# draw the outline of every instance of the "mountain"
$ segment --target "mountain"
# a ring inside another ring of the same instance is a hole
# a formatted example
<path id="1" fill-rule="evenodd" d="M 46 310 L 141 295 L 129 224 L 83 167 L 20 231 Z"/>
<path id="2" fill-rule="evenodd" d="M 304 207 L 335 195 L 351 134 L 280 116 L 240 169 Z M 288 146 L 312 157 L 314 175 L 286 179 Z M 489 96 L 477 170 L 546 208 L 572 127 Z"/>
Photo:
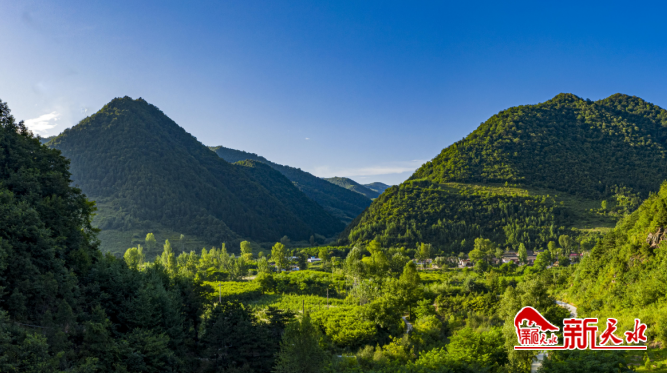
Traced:
<path id="1" fill-rule="evenodd" d="M 291 194 L 292 199 L 282 201 L 240 168 L 222 160 L 158 109 L 144 100 L 125 97 L 113 100 L 96 113 L 50 141 L 48 145 L 61 151 L 63 155 L 71 160 L 72 179 L 89 197 L 97 202 L 99 210 L 94 222 L 102 231 L 100 236 L 105 249 L 125 250 L 131 242 L 127 235 L 143 238 L 147 231 L 178 232 L 212 245 L 246 239 L 257 241 L 275 241 L 286 235 L 293 240 L 307 240 L 314 234 L 331 235 L 340 225 L 326 226 L 333 221 L 322 209 L 316 210 L 312 204 L 296 207 L 287 205 L 302 202 L 295 199 L 296 189 Z M 295 211 L 306 212 L 304 216 L 295 215 Z M 118 235 L 122 238 L 110 244 Z"/>
<path id="2" fill-rule="evenodd" d="M 346 223 L 350 222 L 361 213 L 370 205 L 371 201 L 364 196 L 329 182 L 299 169 L 274 163 L 256 154 L 228 148 L 220 146 L 210 147 L 218 156 L 231 163 L 248 159 L 265 163 L 281 173 L 291 181 L 298 188 L 311 199 L 320 205 L 331 214 Z"/>
<path id="3" fill-rule="evenodd" d="M 39 140 L 41 144 L 45 144 L 47 143 L 56 137 L 58 136 L 56 135 L 48 137 L 38 137 Z"/>
<path id="4" fill-rule="evenodd" d="M 372 182 L 374 183 L 367 184 L 363 184 L 365 187 L 378 193 L 379 194 L 383 193 L 386 189 L 390 187 L 391 186 L 380 182 Z"/>
<path id="5" fill-rule="evenodd" d="M 348 178 L 342 177 L 334 177 L 330 178 L 325 178 L 325 180 L 342 187 L 353 191 L 361 194 L 365 196 L 370 199 L 376 198 L 381 194 L 376 191 L 370 189 Z"/>
<path id="6" fill-rule="evenodd" d="M 330 215 L 319 205 L 308 197 L 283 175 L 266 164 L 262 162 L 251 160 L 243 160 L 233 164 L 264 187 L 286 207 L 290 212 L 299 217 L 302 221 L 307 222 L 314 231 L 323 235 L 328 236 L 338 233 L 346 227 L 341 221 Z"/>
<path id="7" fill-rule="evenodd" d="M 412 245 L 418 242 L 431 242 L 443 250 L 464 251 L 471 249 L 473 239 L 481 236 L 515 248 L 522 243 L 530 249 L 539 248 L 563 234 L 579 236 L 585 233 L 609 230 L 621 216 L 631 211 L 667 178 L 666 146 L 667 132 L 667 111 L 637 97 L 617 94 L 598 101 L 585 100 L 571 94 L 561 94 L 541 104 L 513 107 L 494 115 L 465 138 L 444 149 L 439 155 L 419 169 L 403 184 L 388 189 L 341 234 L 341 242 L 358 242 L 378 238 L 386 244 Z"/>

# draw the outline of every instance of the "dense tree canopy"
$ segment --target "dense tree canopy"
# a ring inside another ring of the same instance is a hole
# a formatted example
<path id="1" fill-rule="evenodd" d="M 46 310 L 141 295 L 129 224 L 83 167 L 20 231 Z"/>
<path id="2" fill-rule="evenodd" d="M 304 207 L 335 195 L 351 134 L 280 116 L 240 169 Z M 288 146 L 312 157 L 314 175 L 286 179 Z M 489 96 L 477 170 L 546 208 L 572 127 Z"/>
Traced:
<path id="1" fill-rule="evenodd" d="M 464 139 L 446 148 L 436 157 L 422 166 L 403 184 L 388 189 L 341 234 L 341 243 L 366 242 L 373 239 L 381 240 L 384 244 L 409 245 L 424 241 L 456 252 L 464 239 L 467 246 L 459 249 L 470 250 L 474 239 L 483 237 L 516 249 L 522 242 L 528 250 L 542 248 L 574 226 L 575 220 L 581 217 L 580 205 L 594 203 L 598 210 L 589 208 L 586 213 L 601 216 L 614 209 L 622 215 L 631 211 L 652 191 L 656 191 L 663 180 L 667 179 L 666 145 L 667 135 L 667 111 L 638 98 L 617 94 L 600 101 L 584 100 L 571 94 L 561 94 L 545 103 L 509 108 L 490 118 Z M 578 202 L 561 204 L 556 196 L 561 193 Z M 515 186 L 526 189 L 531 193 L 516 193 Z"/>
<path id="2" fill-rule="evenodd" d="M 101 229 L 127 229 L 141 227 L 149 229 L 157 225 L 198 237 L 211 244 L 234 240 L 244 237 L 259 241 L 274 241 L 285 235 L 298 239 L 308 240 L 315 233 L 330 235 L 340 229 L 340 225 L 317 205 L 298 206 L 306 199 L 297 196 L 296 187 L 284 202 L 247 173 L 221 159 L 175 123 L 156 107 L 141 99 L 134 100 L 126 97 L 112 100 L 97 113 L 87 118 L 48 143 L 71 160 L 72 179 L 89 197 L 97 201 L 100 209 L 96 222 Z"/>
<path id="3" fill-rule="evenodd" d="M 245 160 L 252 160 L 261 162 L 267 164 L 284 175 L 297 187 L 311 199 L 323 207 L 330 213 L 344 222 L 347 223 L 351 221 L 368 207 L 371 203 L 370 199 L 360 194 L 326 181 L 300 169 L 274 163 L 256 154 L 218 146 L 210 148 L 219 156 L 227 161 L 232 163 Z"/>

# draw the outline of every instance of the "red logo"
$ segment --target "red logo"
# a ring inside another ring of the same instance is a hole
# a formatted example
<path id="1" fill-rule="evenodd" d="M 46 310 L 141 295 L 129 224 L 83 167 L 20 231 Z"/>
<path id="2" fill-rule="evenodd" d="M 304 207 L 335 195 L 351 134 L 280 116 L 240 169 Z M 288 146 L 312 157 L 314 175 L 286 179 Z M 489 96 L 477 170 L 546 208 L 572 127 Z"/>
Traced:
<path id="1" fill-rule="evenodd" d="M 600 343 L 598 345 L 597 328 L 598 318 L 571 318 L 563 320 L 563 344 L 558 346 L 558 337 L 555 333 L 561 329 L 552 324 L 535 309 L 529 306 L 521 309 L 515 317 L 514 324 L 518 340 L 520 346 L 514 346 L 515 350 L 582 350 L 586 349 L 597 350 L 646 350 L 647 346 L 619 346 L 624 341 L 614 334 L 617 330 L 617 320 L 613 318 L 608 318 L 606 328 L 600 336 Z M 625 341 L 628 344 L 648 341 L 644 334 L 647 328 L 646 324 L 642 324 L 639 319 L 635 319 L 634 330 L 625 332 Z"/>

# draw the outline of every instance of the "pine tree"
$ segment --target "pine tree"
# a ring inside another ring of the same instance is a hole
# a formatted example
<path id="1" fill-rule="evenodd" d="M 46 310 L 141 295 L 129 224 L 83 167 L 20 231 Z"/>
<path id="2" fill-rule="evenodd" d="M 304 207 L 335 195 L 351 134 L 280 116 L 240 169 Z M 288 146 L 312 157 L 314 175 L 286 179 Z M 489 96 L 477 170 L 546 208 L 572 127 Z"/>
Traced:
<path id="1" fill-rule="evenodd" d="M 315 373 L 322 372 L 327 363 L 328 358 L 327 354 L 320 345 L 320 340 L 321 336 L 318 328 L 312 324 L 310 317 L 306 314 L 301 320 L 289 324 L 285 330 L 279 354 L 278 354 L 276 366 L 274 370 L 275 373 Z"/>

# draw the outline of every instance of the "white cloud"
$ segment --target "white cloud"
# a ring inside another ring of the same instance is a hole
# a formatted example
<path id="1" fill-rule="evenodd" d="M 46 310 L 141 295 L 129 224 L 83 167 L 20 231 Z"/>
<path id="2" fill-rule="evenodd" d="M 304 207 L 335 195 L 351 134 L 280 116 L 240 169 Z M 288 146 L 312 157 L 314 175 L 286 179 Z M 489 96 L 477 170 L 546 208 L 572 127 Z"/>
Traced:
<path id="1" fill-rule="evenodd" d="M 25 125 L 32 131 L 37 134 L 45 134 L 49 130 L 57 126 L 57 122 L 61 114 L 55 111 L 48 114 L 42 115 L 36 118 L 25 120 Z"/>
<path id="2" fill-rule="evenodd" d="M 409 162 L 395 162 L 391 164 L 354 168 L 333 168 L 326 166 L 315 167 L 313 173 L 320 177 L 328 177 L 339 176 L 344 177 L 385 175 L 396 174 L 400 174 L 408 172 L 413 173 L 424 161 L 418 160 L 414 160 Z M 415 164 L 415 162 L 419 162 L 419 164 Z"/>
<path id="3" fill-rule="evenodd" d="M 309 138 L 305 138 L 305 140 L 311 140 Z"/>

